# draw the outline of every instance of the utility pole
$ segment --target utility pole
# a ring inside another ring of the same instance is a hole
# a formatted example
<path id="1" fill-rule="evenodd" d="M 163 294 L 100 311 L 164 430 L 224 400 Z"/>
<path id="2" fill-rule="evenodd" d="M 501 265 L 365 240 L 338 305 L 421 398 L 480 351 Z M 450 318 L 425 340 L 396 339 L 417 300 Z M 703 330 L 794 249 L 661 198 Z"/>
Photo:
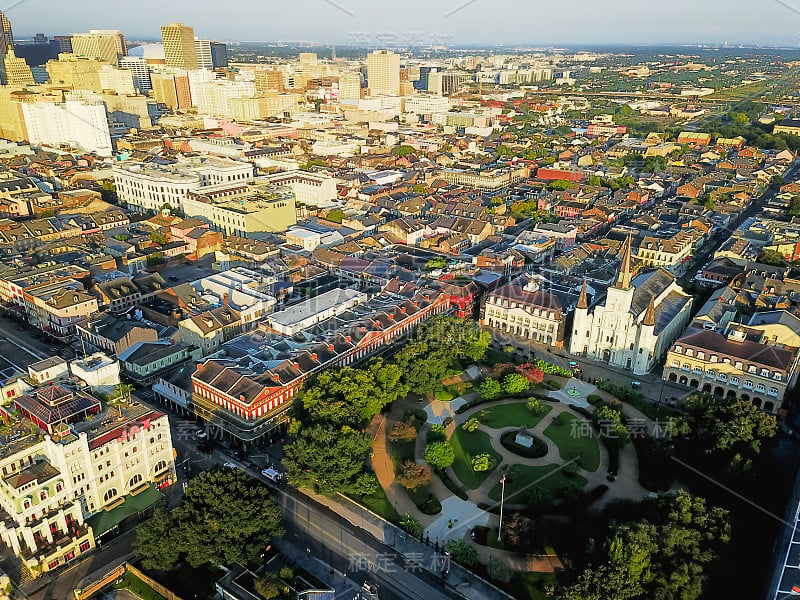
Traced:
<path id="1" fill-rule="evenodd" d="M 504 504 L 504 493 L 505 489 L 506 475 L 504 474 L 500 481 L 501 485 L 502 485 L 501 494 L 500 514 L 499 523 L 498 534 L 497 538 L 498 542 L 501 541 L 502 533 L 503 510 Z"/>

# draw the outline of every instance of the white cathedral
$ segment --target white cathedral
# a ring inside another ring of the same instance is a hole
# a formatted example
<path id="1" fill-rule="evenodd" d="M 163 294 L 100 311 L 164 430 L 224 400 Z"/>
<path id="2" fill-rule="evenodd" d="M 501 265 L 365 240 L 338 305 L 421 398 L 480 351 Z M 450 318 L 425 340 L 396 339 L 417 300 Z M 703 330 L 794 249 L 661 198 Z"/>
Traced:
<path id="1" fill-rule="evenodd" d="M 691 315 L 692 297 L 685 293 L 672 274 L 663 269 L 657 269 L 633 275 L 632 243 L 629 237 L 622 247 L 623 257 L 621 267 L 615 284 L 608 288 L 604 304 L 589 308 L 586 282 L 584 282 L 574 316 L 569 345 L 570 354 L 580 355 L 631 371 L 638 376 L 647 373 L 666 352 L 688 324 Z"/>

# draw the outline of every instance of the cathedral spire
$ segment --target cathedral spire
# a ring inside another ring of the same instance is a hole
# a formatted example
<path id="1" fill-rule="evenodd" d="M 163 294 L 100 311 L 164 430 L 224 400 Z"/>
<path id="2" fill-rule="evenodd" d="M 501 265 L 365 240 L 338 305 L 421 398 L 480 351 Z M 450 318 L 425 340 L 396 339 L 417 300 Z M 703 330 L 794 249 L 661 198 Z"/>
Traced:
<path id="1" fill-rule="evenodd" d="M 655 300 L 654 296 L 650 296 L 650 301 L 642 323 L 644 326 L 648 326 L 655 327 Z"/>
<path id="2" fill-rule="evenodd" d="M 577 309 L 588 309 L 587 285 L 585 280 L 584 280 L 577 305 Z"/>
<path id="3" fill-rule="evenodd" d="M 622 262 L 615 286 L 617 289 L 626 290 L 631 288 L 631 284 L 633 272 L 632 255 L 632 239 L 629 235 L 623 245 L 622 251 L 623 255 Z"/>

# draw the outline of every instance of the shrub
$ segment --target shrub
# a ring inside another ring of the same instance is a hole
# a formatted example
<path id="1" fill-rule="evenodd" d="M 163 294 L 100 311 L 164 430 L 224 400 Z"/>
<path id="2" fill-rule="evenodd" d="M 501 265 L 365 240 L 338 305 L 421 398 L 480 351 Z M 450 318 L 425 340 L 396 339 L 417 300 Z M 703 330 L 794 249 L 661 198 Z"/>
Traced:
<path id="1" fill-rule="evenodd" d="M 423 528 L 420 522 L 410 514 L 406 513 L 401 520 L 399 524 L 401 528 L 402 528 L 411 535 L 417 538 L 421 537 L 423 532 Z"/>
<path id="2" fill-rule="evenodd" d="M 427 439 L 429 443 L 445 441 L 447 436 L 446 435 L 446 427 L 442 424 L 432 424 L 429 430 L 428 434 Z"/>
<path id="3" fill-rule="evenodd" d="M 441 469 L 436 469 L 436 474 L 450 491 L 461 499 L 464 500 L 468 500 L 468 495 L 465 490 L 449 477 L 445 471 Z"/>
<path id="4" fill-rule="evenodd" d="M 461 540 L 451 540 L 446 543 L 444 548 L 457 563 L 467 567 L 473 566 L 478 561 L 478 553 L 475 547 Z"/>
<path id="5" fill-rule="evenodd" d="M 418 432 L 412 424 L 404 422 L 397 422 L 391 428 L 389 434 L 389 438 L 391 442 L 407 442 L 415 440 Z"/>
<path id="6" fill-rule="evenodd" d="M 422 423 L 426 422 L 428 417 L 426 411 L 422 409 L 409 409 L 404 412 L 403 421 L 409 423 L 413 425 L 414 421 L 418 421 Z"/>
<path id="7" fill-rule="evenodd" d="M 597 406 L 601 405 L 604 402 L 601 396 L 594 394 L 592 394 L 587 397 L 587 401 L 592 405 Z"/>
<path id="8" fill-rule="evenodd" d="M 445 441 L 429 443 L 425 450 L 424 457 L 427 462 L 436 468 L 443 469 L 452 465 L 455 459 L 455 453 L 451 445 Z"/>
<path id="9" fill-rule="evenodd" d="M 526 406 L 534 416 L 541 415 L 545 411 L 545 407 L 541 400 L 534 398 L 527 400 Z"/>
<path id="10" fill-rule="evenodd" d="M 437 498 L 432 494 L 425 501 L 421 503 L 418 507 L 420 511 L 427 515 L 436 515 L 440 513 L 442 509 L 441 504 Z"/>
<path id="11" fill-rule="evenodd" d="M 512 574 L 506 562 L 500 559 L 495 558 L 491 558 L 488 564 L 487 571 L 490 578 L 499 582 L 506 583 L 510 581 Z"/>
<path id="12" fill-rule="evenodd" d="M 396 479 L 399 484 L 404 487 L 413 490 L 427 486 L 430 482 L 432 474 L 429 467 L 407 459 L 403 464 L 399 473 Z"/>
<path id="13" fill-rule="evenodd" d="M 527 391 L 530 387 L 530 382 L 526 377 L 518 373 L 513 373 L 504 377 L 502 384 L 503 391 L 508 394 L 518 394 Z"/>
<path id="14" fill-rule="evenodd" d="M 573 373 L 571 370 L 548 363 L 540 359 L 535 359 L 532 364 L 542 370 L 544 374 L 566 377 L 572 377 Z"/>
<path id="15" fill-rule="evenodd" d="M 477 430 L 480 426 L 480 422 L 477 418 L 473 417 L 469 419 L 469 420 L 462 424 L 462 429 L 467 432 L 471 433 Z"/>
<path id="16" fill-rule="evenodd" d="M 477 455 L 472 458 L 472 465 L 473 471 L 478 472 L 483 472 L 491 470 L 494 467 L 492 457 L 487 453 L 483 453 Z"/>
<path id="17" fill-rule="evenodd" d="M 281 578 L 286 580 L 290 580 L 294 578 L 294 572 L 292 568 L 287 566 L 285 566 L 280 569 L 279 574 Z"/>
<path id="18" fill-rule="evenodd" d="M 498 380 L 491 378 L 487 378 L 479 385 L 479 393 L 482 398 L 487 400 L 494 399 L 502 395 L 502 386 Z"/>
<path id="19" fill-rule="evenodd" d="M 439 388 L 434 393 L 434 397 L 438 400 L 444 402 L 449 402 L 454 399 L 454 395 L 449 391 L 443 388 Z"/>
<path id="20" fill-rule="evenodd" d="M 544 378 L 544 371 L 535 365 L 528 363 L 516 367 L 517 372 L 527 378 L 531 386 L 542 382 Z"/>

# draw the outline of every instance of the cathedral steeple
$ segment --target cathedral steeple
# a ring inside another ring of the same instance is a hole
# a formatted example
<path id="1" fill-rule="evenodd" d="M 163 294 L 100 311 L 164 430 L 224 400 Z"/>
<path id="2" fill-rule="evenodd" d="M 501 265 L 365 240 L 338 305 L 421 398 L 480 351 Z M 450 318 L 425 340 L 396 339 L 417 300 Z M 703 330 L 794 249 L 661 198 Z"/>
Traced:
<path id="1" fill-rule="evenodd" d="M 587 285 L 585 280 L 584 280 L 577 305 L 577 309 L 588 309 Z"/>
<path id="2" fill-rule="evenodd" d="M 622 248 L 623 257 L 619 273 L 614 287 L 618 289 L 625 290 L 630 289 L 633 274 L 632 253 L 632 241 L 631 236 L 628 236 Z"/>

